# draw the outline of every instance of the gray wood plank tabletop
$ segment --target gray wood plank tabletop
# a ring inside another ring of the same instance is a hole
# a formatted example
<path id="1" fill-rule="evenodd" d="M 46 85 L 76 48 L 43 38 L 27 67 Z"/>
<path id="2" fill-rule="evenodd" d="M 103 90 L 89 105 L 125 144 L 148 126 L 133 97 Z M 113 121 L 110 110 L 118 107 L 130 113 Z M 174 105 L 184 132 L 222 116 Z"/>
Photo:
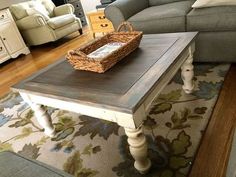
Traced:
<path id="1" fill-rule="evenodd" d="M 188 32 L 186 33 L 178 33 L 162 34 L 144 35 L 139 48 L 118 63 L 105 73 L 101 74 L 85 71 L 74 70 L 72 66 L 68 63 L 64 57 L 57 62 L 47 67 L 21 82 L 12 87 L 13 90 L 25 92 L 57 99 L 80 103 L 91 106 L 107 108 L 118 111 L 130 113 L 135 112 L 138 107 L 155 87 L 158 81 L 173 64 L 180 58 L 183 53 L 191 44 L 197 36 L 197 32 Z M 160 69 L 164 67 L 167 68 L 166 70 Z"/>

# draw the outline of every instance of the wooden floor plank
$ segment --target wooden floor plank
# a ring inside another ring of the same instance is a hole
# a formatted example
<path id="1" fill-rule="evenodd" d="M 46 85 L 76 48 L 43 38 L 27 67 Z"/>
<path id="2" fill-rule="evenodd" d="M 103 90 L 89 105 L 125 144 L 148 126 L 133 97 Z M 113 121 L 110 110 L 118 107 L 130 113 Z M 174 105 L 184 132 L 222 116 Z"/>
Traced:
<path id="1" fill-rule="evenodd" d="M 236 81 L 236 66 L 234 63 L 231 68 L 226 78 L 218 100 L 216 105 L 212 116 L 204 136 L 200 147 L 197 156 L 190 174 L 190 177 L 225 177 L 226 168 L 227 168 L 228 159 L 231 147 L 232 140 L 234 132 L 236 119 Z"/>

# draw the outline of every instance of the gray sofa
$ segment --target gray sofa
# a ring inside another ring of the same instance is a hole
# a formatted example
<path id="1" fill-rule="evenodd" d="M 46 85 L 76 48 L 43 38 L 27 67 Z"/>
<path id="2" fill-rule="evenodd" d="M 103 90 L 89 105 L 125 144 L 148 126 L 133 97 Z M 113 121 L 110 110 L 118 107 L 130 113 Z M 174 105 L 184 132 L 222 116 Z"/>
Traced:
<path id="1" fill-rule="evenodd" d="M 194 57 L 194 61 L 207 62 L 236 62 L 236 6 L 228 6 L 193 9 L 191 7 L 195 0 L 117 0 L 117 1 L 108 6 L 105 10 L 106 17 L 112 22 L 115 28 L 123 21 L 127 21 L 131 22 L 136 30 L 140 30 L 147 34 L 193 31 L 199 31 L 200 33 L 196 41 L 196 51 Z"/>
<path id="2" fill-rule="evenodd" d="M 73 177 L 72 175 L 65 173 L 67 172 L 62 171 L 50 166 L 38 161 L 24 157 L 18 154 L 11 152 L 7 151 L 5 152 L 1 152 L 0 155 L 0 177 Z"/>

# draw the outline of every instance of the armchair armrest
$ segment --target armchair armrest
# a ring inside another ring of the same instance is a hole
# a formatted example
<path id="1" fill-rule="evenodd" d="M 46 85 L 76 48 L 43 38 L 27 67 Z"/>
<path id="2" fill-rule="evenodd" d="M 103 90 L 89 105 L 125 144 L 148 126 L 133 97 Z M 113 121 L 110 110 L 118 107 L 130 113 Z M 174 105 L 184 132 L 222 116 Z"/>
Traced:
<path id="1" fill-rule="evenodd" d="M 73 14 L 75 10 L 73 5 L 69 4 L 65 4 L 54 8 L 54 14 L 55 16 L 59 16 L 69 14 Z"/>
<path id="2" fill-rule="evenodd" d="M 149 1 L 147 0 L 139 0 L 141 1 L 135 0 L 117 0 L 105 8 L 105 14 L 108 19 L 112 22 L 115 29 L 124 21 L 125 21 L 132 16 L 137 13 L 141 11 L 149 6 Z"/>
<path id="3" fill-rule="evenodd" d="M 45 19 L 42 15 L 38 14 L 34 14 L 32 15 L 31 15 L 17 21 L 16 22 L 17 25 L 20 30 L 25 30 L 35 28 L 46 25 L 47 23 Z"/>

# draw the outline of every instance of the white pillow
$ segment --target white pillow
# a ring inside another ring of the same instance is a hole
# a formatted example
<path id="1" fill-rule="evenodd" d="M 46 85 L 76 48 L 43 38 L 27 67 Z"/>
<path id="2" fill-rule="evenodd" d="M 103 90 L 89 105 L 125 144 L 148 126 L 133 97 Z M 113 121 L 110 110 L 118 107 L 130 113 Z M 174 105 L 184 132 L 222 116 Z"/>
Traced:
<path id="1" fill-rule="evenodd" d="M 235 5 L 236 7 L 236 0 L 198 0 L 191 6 L 194 8 L 202 8 L 206 7 L 221 6 L 230 6 Z"/>
<path id="2" fill-rule="evenodd" d="M 27 14 L 30 15 L 38 14 L 42 15 L 45 19 L 45 20 L 49 20 L 50 19 L 48 15 L 43 13 L 42 12 L 37 10 L 38 9 L 33 8 L 30 8 L 26 9 Z"/>

